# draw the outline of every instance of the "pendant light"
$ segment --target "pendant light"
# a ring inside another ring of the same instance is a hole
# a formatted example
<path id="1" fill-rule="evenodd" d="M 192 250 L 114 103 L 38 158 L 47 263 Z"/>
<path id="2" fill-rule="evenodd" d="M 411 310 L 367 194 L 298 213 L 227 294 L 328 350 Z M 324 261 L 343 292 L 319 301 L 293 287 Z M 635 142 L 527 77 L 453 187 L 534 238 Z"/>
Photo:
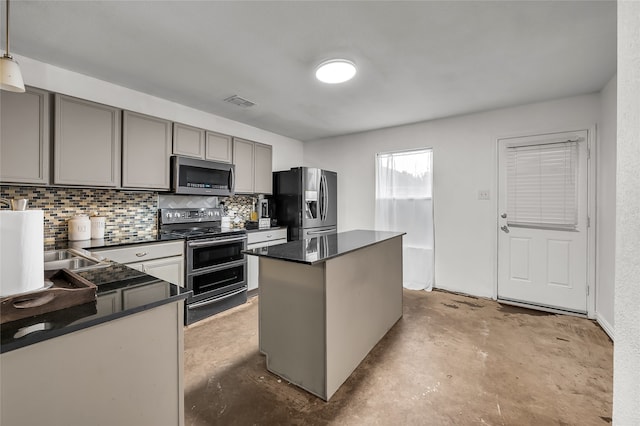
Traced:
<path id="1" fill-rule="evenodd" d="M 10 54 L 9 47 L 9 0 L 6 0 L 6 47 L 5 54 L 0 59 L 0 89 L 13 92 L 25 92 L 24 84 L 18 64 Z"/>

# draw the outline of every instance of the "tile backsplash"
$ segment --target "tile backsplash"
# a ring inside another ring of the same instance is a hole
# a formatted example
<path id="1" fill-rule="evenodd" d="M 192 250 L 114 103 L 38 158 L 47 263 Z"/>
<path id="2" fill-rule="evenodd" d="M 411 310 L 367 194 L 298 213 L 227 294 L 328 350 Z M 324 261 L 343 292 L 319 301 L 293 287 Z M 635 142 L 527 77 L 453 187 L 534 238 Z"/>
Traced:
<path id="1" fill-rule="evenodd" d="M 233 216 L 239 216 L 243 222 L 249 220 L 252 209 L 255 205 L 257 197 L 251 196 L 239 195 L 235 195 L 230 197 L 220 199 L 221 202 L 224 202 L 226 213 L 232 213 Z"/>
<path id="2" fill-rule="evenodd" d="M 128 191 L 109 189 L 14 186 L 2 185 L 0 191 L 0 198 L 17 199 L 25 198 L 29 200 L 28 209 L 42 209 L 44 213 L 44 244 L 48 246 L 68 239 L 67 220 L 76 214 L 97 215 L 106 216 L 105 239 L 125 239 L 157 234 L 157 212 L 159 207 L 187 208 L 216 207 L 219 202 L 223 202 L 227 212 L 240 218 L 239 226 L 243 226 L 245 221 L 249 220 L 251 211 L 258 197 L 241 195 L 221 198 L 211 197 L 179 196 L 154 192 Z"/>
<path id="3" fill-rule="evenodd" d="M 29 200 L 28 209 L 42 209 L 44 213 L 44 244 L 51 244 L 57 241 L 67 240 L 68 235 L 66 220 L 70 218 L 75 214 L 84 214 L 91 215 L 95 213 L 106 217 L 105 238 L 123 238 L 157 234 L 157 224 L 158 192 L 138 192 L 104 189 L 8 186 L 2 185 L 0 189 L 0 198 L 25 198 Z"/>

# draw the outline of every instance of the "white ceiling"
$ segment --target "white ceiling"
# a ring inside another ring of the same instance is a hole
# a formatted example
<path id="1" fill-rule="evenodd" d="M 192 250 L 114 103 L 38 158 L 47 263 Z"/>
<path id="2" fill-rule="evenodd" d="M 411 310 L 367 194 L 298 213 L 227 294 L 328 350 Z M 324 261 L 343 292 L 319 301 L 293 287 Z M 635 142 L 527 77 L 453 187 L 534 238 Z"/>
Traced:
<path id="1" fill-rule="evenodd" d="M 605 85 L 616 70 L 616 1 L 471 1 L 355 2 L 321 1 L 50 1 L 15 0 L 11 2 L 11 51 L 23 55 L 303 141 L 597 91 Z M 314 80 L 315 65 L 334 56 L 353 60 L 360 68 L 354 80 L 340 85 L 325 85 Z M 257 103 L 248 110 L 222 101 L 233 94 Z"/>

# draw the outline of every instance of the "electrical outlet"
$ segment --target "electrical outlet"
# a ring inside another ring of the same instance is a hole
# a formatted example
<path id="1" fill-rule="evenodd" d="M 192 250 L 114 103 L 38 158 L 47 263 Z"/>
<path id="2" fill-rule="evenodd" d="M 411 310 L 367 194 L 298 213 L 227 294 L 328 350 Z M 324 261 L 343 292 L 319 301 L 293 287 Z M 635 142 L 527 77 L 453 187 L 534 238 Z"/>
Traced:
<path id="1" fill-rule="evenodd" d="M 478 190 L 478 200 L 490 200 L 490 191 L 488 190 Z"/>

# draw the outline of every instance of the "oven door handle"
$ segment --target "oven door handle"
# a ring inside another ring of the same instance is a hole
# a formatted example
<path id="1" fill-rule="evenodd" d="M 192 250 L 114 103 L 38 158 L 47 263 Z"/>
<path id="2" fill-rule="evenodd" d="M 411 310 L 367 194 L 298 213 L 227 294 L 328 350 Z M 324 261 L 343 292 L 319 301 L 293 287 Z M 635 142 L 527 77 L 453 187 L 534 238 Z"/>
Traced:
<path id="1" fill-rule="evenodd" d="M 212 246 L 214 245 L 226 243 L 243 241 L 247 239 L 247 238 L 248 237 L 244 236 L 243 237 L 227 239 L 213 240 L 204 241 L 200 242 L 189 242 L 187 243 L 189 247 Z"/>
<path id="2" fill-rule="evenodd" d="M 234 296 L 246 291 L 246 285 L 240 289 L 224 295 L 224 296 L 217 298 L 210 299 L 200 302 L 189 304 L 187 306 L 188 309 L 193 309 L 197 308 L 211 304 L 216 303 Z"/>

